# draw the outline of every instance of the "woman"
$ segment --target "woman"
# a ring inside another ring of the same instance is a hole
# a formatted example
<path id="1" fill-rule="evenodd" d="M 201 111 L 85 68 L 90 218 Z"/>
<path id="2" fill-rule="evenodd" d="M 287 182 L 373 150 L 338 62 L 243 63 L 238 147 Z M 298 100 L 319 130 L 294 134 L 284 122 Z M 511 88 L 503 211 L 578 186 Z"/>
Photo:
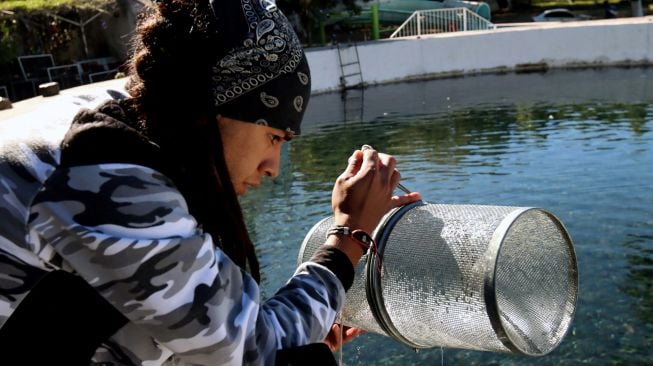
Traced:
<path id="1" fill-rule="evenodd" d="M 328 334 L 353 279 L 353 269 L 363 253 L 367 237 L 388 209 L 419 199 L 419 195 L 391 196 L 400 178 L 393 158 L 372 150 L 354 152 L 347 167 L 334 186 L 332 203 L 337 226 L 310 262 L 302 264 L 284 287 L 268 300 L 261 301 L 258 286 L 259 266 L 243 220 L 237 196 L 258 185 L 263 177 L 278 175 L 281 144 L 300 132 L 300 124 L 310 93 L 310 72 L 298 39 L 284 16 L 270 0 L 171 0 L 158 2 L 140 22 L 127 94 L 107 90 L 108 100 L 92 110 L 80 110 L 63 136 L 49 130 L 51 123 L 38 121 L 42 139 L 31 135 L 2 142 L 0 164 L 3 222 L 0 226 L 0 262 L 4 276 L 0 284 L 0 357 L 25 364 L 192 364 L 196 365 L 296 363 L 307 354 L 315 356 L 327 346 L 317 346 Z"/>

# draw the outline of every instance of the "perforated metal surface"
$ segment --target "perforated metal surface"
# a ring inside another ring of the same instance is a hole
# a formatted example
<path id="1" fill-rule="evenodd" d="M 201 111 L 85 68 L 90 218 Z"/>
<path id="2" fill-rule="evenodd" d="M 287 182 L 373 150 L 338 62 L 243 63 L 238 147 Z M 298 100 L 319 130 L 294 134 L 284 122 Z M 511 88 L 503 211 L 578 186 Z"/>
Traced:
<path id="1" fill-rule="evenodd" d="M 386 335 L 375 319 L 369 307 L 365 291 L 365 264 L 367 261 L 367 255 L 364 255 L 358 264 L 355 269 L 356 275 L 352 286 L 347 293 L 347 299 L 346 304 L 340 316 L 340 322 L 346 325 L 364 329 L 379 334 Z M 328 217 L 315 225 L 309 232 L 305 238 L 299 253 L 298 260 L 298 264 L 308 260 L 319 246 L 323 245 L 325 241 L 325 236 L 328 229 L 333 223 L 333 217 Z"/>
<path id="2" fill-rule="evenodd" d="M 418 204 L 396 211 L 376 230 L 375 235 L 383 261 L 377 268 L 376 257 L 365 267 L 366 257 L 356 267 L 356 278 L 341 318 L 343 323 L 390 336 L 413 347 L 427 348 L 437 346 L 540 355 L 550 352 L 559 344 L 573 318 L 577 291 L 576 261 L 570 238 L 561 223 L 552 215 L 540 209 L 494 206 Z M 305 239 L 299 261 L 307 260 L 317 247 L 324 243 L 324 234 L 333 221 L 329 218 L 317 224 Z"/>

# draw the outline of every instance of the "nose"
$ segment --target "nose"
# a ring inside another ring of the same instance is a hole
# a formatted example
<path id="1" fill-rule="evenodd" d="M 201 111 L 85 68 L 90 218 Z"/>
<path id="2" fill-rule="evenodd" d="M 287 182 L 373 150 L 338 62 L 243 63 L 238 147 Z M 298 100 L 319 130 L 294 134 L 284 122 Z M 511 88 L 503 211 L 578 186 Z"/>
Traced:
<path id="1" fill-rule="evenodd" d="M 273 153 L 265 158 L 261 163 L 259 167 L 259 171 L 263 174 L 261 175 L 275 178 L 279 175 L 280 159 L 280 153 L 281 153 L 280 149 L 276 149 Z"/>

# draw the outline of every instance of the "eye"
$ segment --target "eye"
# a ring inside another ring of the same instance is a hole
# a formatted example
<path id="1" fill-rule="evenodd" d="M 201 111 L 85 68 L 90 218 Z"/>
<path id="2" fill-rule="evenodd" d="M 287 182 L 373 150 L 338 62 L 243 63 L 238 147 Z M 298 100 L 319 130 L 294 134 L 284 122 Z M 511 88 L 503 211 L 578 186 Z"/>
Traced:
<path id="1" fill-rule="evenodd" d="M 285 137 L 270 133 L 268 136 L 272 145 L 275 145 L 279 143 L 285 139 L 283 138 Z"/>

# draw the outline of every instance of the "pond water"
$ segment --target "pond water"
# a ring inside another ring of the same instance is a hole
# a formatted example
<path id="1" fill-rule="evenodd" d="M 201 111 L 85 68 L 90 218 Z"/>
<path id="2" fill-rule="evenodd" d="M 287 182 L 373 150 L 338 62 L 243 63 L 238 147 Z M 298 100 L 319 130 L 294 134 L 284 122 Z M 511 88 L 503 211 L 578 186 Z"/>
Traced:
<path id="1" fill-rule="evenodd" d="M 396 156 L 405 186 L 420 193 L 429 202 L 543 207 L 562 219 L 573 238 L 578 259 L 580 290 L 576 315 L 569 332 L 559 347 L 547 356 L 534 358 L 514 355 L 439 348 L 415 351 L 384 336 L 368 333 L 345 345 L 343 359 L 345 365 L 618 365 L 653 365 L 653 163 L 653 68 L 621 68 L 522 74 L 489 75 L 396 84 L 349 92 L 345 98 L 338 93 L 313 96 L 303 128 L 303 135 L 284 147 L 281 176 L 245 198 L 243 203 L 262 264 L 264 294 L 269 295 L 290 276 L 296 265 L 297 252 L 306 233 L 318 220 L 330 215 L 330 193 L 334 179 L 342 171 L 351 152 L 365 143 Z"/>

